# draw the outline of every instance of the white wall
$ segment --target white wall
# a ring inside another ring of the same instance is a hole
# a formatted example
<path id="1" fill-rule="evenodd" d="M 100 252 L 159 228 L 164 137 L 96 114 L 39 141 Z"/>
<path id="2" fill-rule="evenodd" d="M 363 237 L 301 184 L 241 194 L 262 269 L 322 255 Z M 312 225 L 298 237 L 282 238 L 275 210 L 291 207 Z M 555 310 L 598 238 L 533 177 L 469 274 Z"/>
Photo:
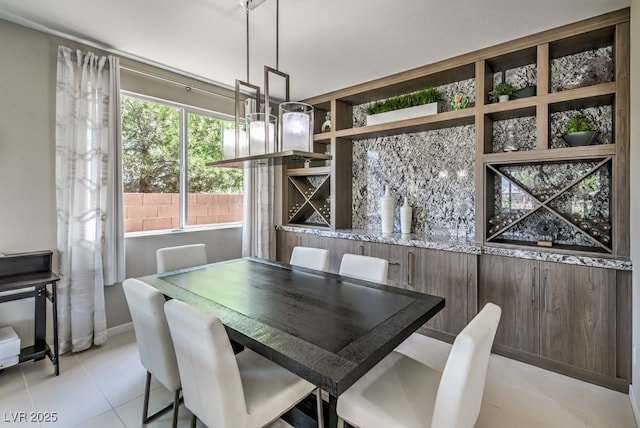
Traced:
<path id="1" fill-rule="evenodd" d="M 61 44 L 100 52 L 73 42 L 0 20 L 0 120 L 0 252 L 10 253 L 46 249 L 56 251 L 55 170 L 55 86 L 57 45 Z M 155 250 L 160 247 L 204 241 L 208 246 L 208 256 L 210 261 L 239 257 L 241 253 L 241 233 L 238 227 L 205 231 L 194 231 L 157 236 L 141 236 L 126 240 L 127 276 L 139 276 L 155 272 Z M 10 325 L 15 328 L 24 345 L 31 344 L 33 327 L 33 298 L 0 304 L 0 326 Z M 112 327 L 129 322 L 130 318 L 121 285 L 105 288 L 107 326 Z M 212 100 L 210 106 L 202 93 L 192 91 L 197 99 L 196 104 L 204 108 L 216 109 L 220 103 L 220 97 L 208 97 Z M 183 96 L 182 102 L 189 103 L 183 88 L 177 88 L 173 85 L 167 88 L 168 97 Z M 136 80 L 129 77 L 123 79 L 123 89 L 135 90 Z M 154 72 L 151 67 L 124 60 L 127 65 Z M 162 88 L 154 85 L 154 95 L 162 96 Z M 158 71 L 163 76 L 176 79 L 168 73 Z M 58 262 L 54 258 L 54 272 Z"/>
<path id="2" fill-rule="evenodd" d="M 632 335 L 633 347 L 632 378 L 631 397 L 637 422 L 640 422 L 640 371 L 640 358 L 638 354 L 640 347 L 640 220 L 640 161 L 640 0 L 631 0 L 631 108 L 630 112 L 631 134 L 631 174 L 630 178 L 631 186 L 631 207 L 630 218 L 631 256 L 634 267 L 632 285 L 633 294 L 632 301 L 633 315 L 632 319 L 633 329 Z"/>

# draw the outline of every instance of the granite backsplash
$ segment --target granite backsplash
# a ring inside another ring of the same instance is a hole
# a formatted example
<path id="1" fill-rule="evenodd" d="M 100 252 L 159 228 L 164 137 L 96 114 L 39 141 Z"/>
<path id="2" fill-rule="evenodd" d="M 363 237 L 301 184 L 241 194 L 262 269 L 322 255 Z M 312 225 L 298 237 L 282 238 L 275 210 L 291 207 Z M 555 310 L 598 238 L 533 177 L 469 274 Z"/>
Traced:
<path id="1" fill-rule="evenodd" d="M 396 200 L 394 230 L 400 230 L 400 207 L 405 196 L 413 209 L 412 230 L 417 233 L 456 236 L 471 236 L 475 233 L 474 216 L 474 203 L 475 125 L 459 127 L 372 139 L 353 141 L 353 207 L 352 224 L 355 229 L 379 229 L 381 225 L 379 201 L 384 192 L 384 188 L 387 184 Z"/>

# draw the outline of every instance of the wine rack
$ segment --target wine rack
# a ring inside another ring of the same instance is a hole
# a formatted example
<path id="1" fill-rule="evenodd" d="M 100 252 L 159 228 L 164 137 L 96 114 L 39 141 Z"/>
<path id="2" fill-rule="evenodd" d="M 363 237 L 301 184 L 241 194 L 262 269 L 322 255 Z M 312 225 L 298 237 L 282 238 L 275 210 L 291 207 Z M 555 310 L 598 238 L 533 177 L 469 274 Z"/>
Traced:
<path id="1" fill-rule="evenodd" d="M 311 167 L 307 168 L 289 169 L 287 172 L 288 198 L 287 211 L 285 215 L 288 224 L 298 225 L 325 227 L 329 227 L 331 223 L 331 212 L 329 199 L 330 193 L 330 171 L 329 167 Z"/>

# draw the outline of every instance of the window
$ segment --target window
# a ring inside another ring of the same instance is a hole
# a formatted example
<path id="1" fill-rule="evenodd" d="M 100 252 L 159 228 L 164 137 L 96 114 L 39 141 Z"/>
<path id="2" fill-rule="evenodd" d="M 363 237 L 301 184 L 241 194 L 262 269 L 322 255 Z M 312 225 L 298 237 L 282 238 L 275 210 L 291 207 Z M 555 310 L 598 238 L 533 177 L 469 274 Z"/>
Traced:
<path id="1" fill-rule="evenodd" d="M 242 221 L 242 205 L 243 171 L 238 169 L 206 167 L 206 163 L 222 159 L 224 130 L 234 126 L 234 121 L 217 114 L 123 94 L 121 103 L 122 119 L 123 173 L 125 232 L 168 230 Z"/>

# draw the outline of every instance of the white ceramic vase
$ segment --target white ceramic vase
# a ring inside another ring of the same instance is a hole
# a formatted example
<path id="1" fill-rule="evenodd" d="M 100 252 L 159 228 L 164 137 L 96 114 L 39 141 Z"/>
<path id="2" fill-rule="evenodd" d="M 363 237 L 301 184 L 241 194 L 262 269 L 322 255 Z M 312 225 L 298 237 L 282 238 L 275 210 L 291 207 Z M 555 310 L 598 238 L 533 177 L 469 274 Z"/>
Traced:
<path id="1" fill-rule="evenodd" d="M 395 199 L 391 194 L 388 184 L 385 188 L 385 192 L 383 196 L 380 200 L 381 214 L 382 234 L 388 234 L 393 233 L 393 225 L 395 205 Z"/>
<path id="2" fill-rule="evenodd" d="M 407 197 L 405 197 L 403 206 L 400 208 L 401 226 L 401 234 L 407 234 L 411 233 L 412 211 L 412 207 L 408 203 Z"/>

